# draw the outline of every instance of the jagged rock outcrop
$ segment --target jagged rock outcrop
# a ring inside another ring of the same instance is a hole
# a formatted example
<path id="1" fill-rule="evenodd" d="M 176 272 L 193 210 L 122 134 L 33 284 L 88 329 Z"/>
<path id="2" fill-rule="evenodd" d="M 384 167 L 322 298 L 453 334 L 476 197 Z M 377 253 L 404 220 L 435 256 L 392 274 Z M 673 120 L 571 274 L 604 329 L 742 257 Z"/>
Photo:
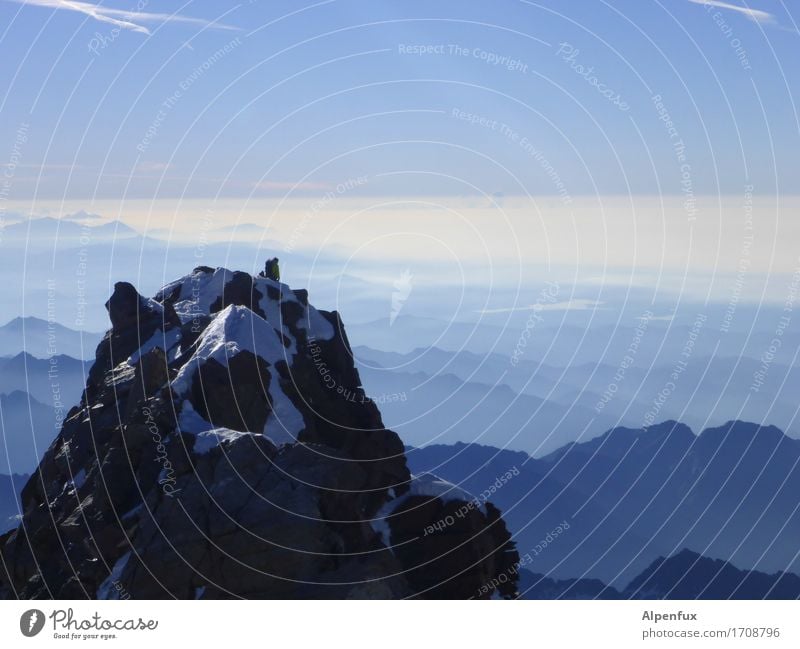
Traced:
<path id="1" fill-rule="evenodd" d="M 519 559 L 499 511 L 487 503 L 478 507 L 457 487 L 428 476 L 411 477 L 400 438 L 384 427 L 378 407 L 364 394 L 340 316 L 310 307 L 307 294 L 266 278 L 201 266 L 147 299 L 128 284 L 120 282 L 106 305 L 113 326 L 100 343 L 81 403 L 68 413 L 61 431 L 22 492 L 22 525 L 0 538 L 0 594 L 6 597 L 109 598 L 362 598 L 514 596 L 515 580 L 497 580 Z"/>

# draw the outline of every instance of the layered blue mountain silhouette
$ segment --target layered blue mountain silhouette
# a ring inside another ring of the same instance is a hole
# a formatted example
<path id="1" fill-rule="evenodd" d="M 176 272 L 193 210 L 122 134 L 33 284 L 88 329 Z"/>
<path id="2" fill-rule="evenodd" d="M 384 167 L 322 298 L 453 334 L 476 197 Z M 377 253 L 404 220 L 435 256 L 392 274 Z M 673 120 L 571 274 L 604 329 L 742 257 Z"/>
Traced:
<path id="1" fill-rule="evenodd" d="M 671 420 L 646 429 L 617 427 L 586 442 L 578 442 L 581 409 L 573 408 L 571 425 L 557 426 L 558 404 L 514 392 L 508 384 L 489 385 L 469 380 L 479 356 L 466 353 L 453 356 L 441 351 L 430 356 L 430 371 L 444 363 L 451 372 L 434 376 L 402 373 L 405 355 L 372 352 L 370 366 L 360 366 L 363 383 L 379 387 L 369 392 L 389 422 L 396 406 L 405 417 L 416 407 L 415 424 L 397 427 L 407 443 L 418 441 L 426 431 L 450 431 L 441 437 L 454 443 L 411 448 L 407 456 L 413 473 L 433 472 L 478 497 L 490 491 L 489 499 L 501 508 L 522 556 L 533 560 L 520 568 L 521 590 L 528 597 L 747 597 L 790 596 L 796 582 L 782 571 L 800 572 L 797 540 L 800 536 L 800 441 L 788 437 L 777 428 L 736 421 L 695 434 L 686 426 Z M 0 473 L 30 474 L 58 431 L 54 385 L 66 408 L 78 401 L 91 364 L 62 354 L 48 358 L 24 352 L 0 359 L 0 418 L 4 440 Z M 7 352 L 14 349 L 24 324 L 27 340 L 46 350 L 49 323 L 31 318 L 15 320 L 1 329 L 9 334 Z M 536 437 L 555 450 L 535 458 L 526 452 L 455 441 L 460 437 L 492 440 L 499 445 Z M 11 529 L 23 478 L 1 480 L 3 528 Z M 552 430 L 542 417 L 511 439 L 515 416 L 528 416 L 535 411 L 551 414 Z M 58 334 L 62 343 L 85 348 L 92 336 L 65 329 Z M 684 579 L 681 562 L 691 551 L 702 557 Z M 711 583 L 703 576 L 721 559 L 731 563 Z M 541 381 L 555 381 L 559 368 L 541 367 Z M 427 399 L 410 386 L 408 379 L 426 381 Z M 742 571 L 752 570 L 742 586 L 730 586 Z M 451 400 L 437 410 L 435 401 L 446 393 Z M 513 477 L 494 489 L 497 479 L 511 471 Z M 554 537 L 552 533 L 566 522 L 569 527 Z M 378 361 L 393 369 L 387 372 Z"/>
<path id="2" fill-rule="evenodd" d="M 54 408 L 38 401 L 27 393 L 16 390 L 8 394 L 0 394 L 0 473 L 31 473 L 34 469 L 60 429 L 61 419 Z M 9 484 L 4 484 L 2 488 L 7 488 Z"/>
<path id="3" fill-rule="evenodd" d="M 48 358 L 38 358 L 24 352 L 11 357 L 0 358 L 0 473 L 31 473 L 59 431 L 63 419 L 70 408 L 78 402 L 91 364 L 65 355 L 55 355 Z"/>
<path id="4" fill-rule="evenodd" d="M 599 361 L 580 349 L 578 334 L 562 330 L 541 335 L 513 365 L 507 352 L 515 347 L 501 344 L 494 353 L 476 353 L 466 349 L 450 351 L 437 347 L 415 349 L 406 353 L 382 351 L 361 345 L 353 349 L 367 392 L 375 397 L 404 391 L 406 400 L 387 400 L 382 408 L 385 419 L 403 435 L 409 445 L 463 441 L 519 449 L 540 457 L 578 438 L 586 440 L 617 426 L 640 426 L 661 390 L 670 382 L 674 361 L 680 354 L 682 327 L 668 334 L 653 329 L 648 344 L 665 343 L 660 358 L 658 350 L 639 348 L 639 362 L 621 370 L 617 362 L 626 357 L 626 350 L 616 348 L 631 341 L 624 331 L 607 331 L 607 343 L 613 348 Z M 757 391 L 751 389 L 756 373 L 762 369 L 762 360 L 729 350 L 707 358 L 702 351 L 713 349 L 713 345 L 698 350 L 683 372 L 669 399 L 660 405 L 655 421 L 678 419 L 698 431 L 734 419 L 769 422 L 780 427 L 791 437 L 796 437 L 796 386 L 800 384 L 800 368 L 773 360 L 769 367 L 770 385 Z M 380 330 L 363 331 L 364 339 L 375 340 Z M 469 415 L 453 427 L 452 412 Z M 600 336 L 594 349 L 596 357 L 602 348 Z M 491 426 L 477 426 L 480 420 L 496 422 Z M 440 439 L 433 439 L 431 431 L 444 432 Z M 709 377 L 726 377 L 722 382 Z"/>
<path id="5" fill-rule="evenodd" d="M 75 244 L 83 242 L 87 246 L 90 242 L 107 241 L 137 237 L 137 232 L 125 224 L 119 221 L 114 221 L 98 224 L 92 223 L 94 215 L 84 213 L 75 215 L 77 219 L 65 218 L 43 217 L 28 219 L 7 225 L 4 229 L 4 239 L 9 242 L 16 243 L 20 242 L 28 245 L 32 248 L 37 248 L 44 242 L 51 244 L 60 241 L 65 244 Z"/>
<path id="6" fill-rule="evenodd" d="M 24 352 L 33 357 L 40 358 L 48 358 L 53 355 L 62 355 L 80 359 L 93 359 L 96 347 L 103 334 L 79 331 L 54 322 L 34 317 L 16 317 L 0 327 L 0 356 L 16 356 Z M 8 366 L 8 372 L 12 372 L 12 367 Z M 8 359 L 0 359 L 5 364 Z"/>
<path id="7" fill-rule="evenodd" d="M 796 599 L 800 594 L 800 577 L 792 573 L 780 572 L 769 574 L 752 570 L 740 570 L 727 561 L 711 559 L 685 549 L 670 558 L 659 557 L 621 591 L 607 585 L 597 579 L 573 579 L 559 580 L 525 570 L 520 571 L 520 597 L 524 599 L 775 599 Z"/>
<path id="8" fill-rule="evenodd" d="M 771 573 L 800 570 L 798 559 L 800 528 L 800 443 L 775 428 L 737 421 L 694 435 L 687 426 L 669 421 L 642 431 L 618 427 L 586 443 L 572 443 L 538 460 L 523 453 L 476 445 L 434 445 L 408 451 L 412 472 L 432 471 L 478 497 L 490 490 L 492 501 L 502 508 L 521 555 L 531 554 L 532 560 L 526 569 L 555 579 L 592 578 L 621 590 L 657 558 L 674 555 L 685 548 L 705 556 L 725 559 L 737 566 Z M 493 490 L 498 478 L 511 470 L 519 474 Z M 566 522 L 570 528 L 555 535 L 554 531 Z"/>

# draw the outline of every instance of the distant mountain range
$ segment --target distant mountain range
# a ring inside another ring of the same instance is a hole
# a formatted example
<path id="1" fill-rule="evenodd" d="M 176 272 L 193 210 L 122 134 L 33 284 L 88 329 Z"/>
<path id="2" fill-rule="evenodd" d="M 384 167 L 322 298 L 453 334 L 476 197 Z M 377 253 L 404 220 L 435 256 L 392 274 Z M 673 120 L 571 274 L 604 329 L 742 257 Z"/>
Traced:
<path id="1" fill-rule="evenodd" d="M 113 221 L 100 224 L 89 223 L 92 215 L 85 213 L 85 218 L 67 218 L 40 217 L 9 224 L 3 231 L 4 242 L 26 242 L 35 248 L 44 244 L 52 246 L 58 240 L 65 244 L 74 244 L 83 241 L 85 245 L 102 240 L 109 241 L 129 237 L 136 237 L 139 233 L 120 221 Z M 75 217 L 81 217 L 81 214 L 76 214 Z"/>
<path id="2" fill-rule="evenodd" d="M 582 407 L 571 407 L 526 394 L 518 394 L 505 384 L 489 385 L 477 381 L 465 382 L 453 374 L 440 374 L 436 376 L 377 370 L 362 367 L 359 372 L 367 393 L 378 405 L 387 424 L 397 431 L 406 443 L 413 446 L 431 443 L 453 443 L 465 441 L 498 446 L 509 445 L 539 455 L 553 451 L 582 434 L 588 438 L 599 434 L 615 425 L 616 418 L 599 414 Z"/>
<path id="3" fill-rule="evenodd" d="M 16 356 L 23 352 L 40 359 L 49 358 L 52 354 L 81 359 L 93 359 L 96 347 L 102 337 L 101 333 L 87 332 L 69 328 L 58 323 L 34 317 L 16 317 L 0 327 L 0 356 Z"/>
<path id="4" fill-rule="evenodd" d="M 436 347 L 415 349 L 407 353 L 381 351 L 361 345 L 353 350 L 367 392 L 376 398 L 404 391 L 406 400 L 389 400 L 382 409 L 389 424 L 406 435 L 406 442 L 413 445 L 454 442 L 447 420 L 435 416 L 451 407 L 463 415 L 480 401 L 479 412 L 487 408 L 487 402 L 497 402 L 487 410 L 502 414 L 502 422 L 479 438 L 472 417 L 466 419 L 466 430 L 457 440 L 521 449 L 540 456 L 579 436 L 585 440 L 619 425 L 642 426 L 660 391 L 670 382 L 675 362 L 657 363 L 644 356 L 624 369 L 605 363 L 588 362 L 564 367 L 543 363 L 532 353 L 511 364 L 509 354 L 495 353 L 479 354 L 465 350 L 449 351 Z M 769 390 L 752 391 L 754 376 L 760 369 L 762 361 L 746 357 L 704 357 L 699 351 L 675 383 L 669 398 L 659 405 L 655 421 L 678 419 L 697 430 L 733 419 L 769 422 L 785 430 L 789 436 L 796 437 L 796 386 L 800 385 L 800 367 L 790 367 L 773 361 L 769 369 L 773 383 Z M 421 410 L 434 414 L 428 426 L 416 418 Z M 485 397 L 491 389 L 496 398 Z M 708 377 L 725 377 L 724 381 Z"/>
<path id="5" fill-rule="evenodd" d="M 92 363 L 61 354 L 48 358 L 37 358 L 27 353 L 19 353 L 11 357 L 0 357 L 0 433 L 3 439 L 0 449 L 0 471 L 10 473 L 31 473 L 56 435 L 61 425 L 61 420 L 73 406 L 79 402 Z M 39 323 L 32 319 L 26 319 L 31 330 L 35 332 Z M 63 327 L 60 331 L 71 332 Z"/>
<path id="6" fill-rule="evenodd" d="M 425 446 L 408 453 L 414 472 L 431 471 L 478 494 L 499 475 L 516 465 L 521 474 L 492 497 L 504 510 L 522 550 L 533 547 L 564 519 L 572 520 L 569 534 L 536 560 L 550 577 L 590 576 L 616 586 L 631 579 L 658 556 L 668 556 L 685 546 L 706 555 L 732 559 L 738 565 L 771 571 L 788 568 L 799 571 L 791 536 L 800 533 L 800 524 L 791 493 L 800 493 L 797 463 L 799 442 L 783 435 L 777 428 L 740 424 L 707 430 L 697 437 L 686 427 L 669 422 L 643 430 L 618 428 L 584 443 L 571 443 L 582 429 L 574 423 L 581 409 L 572 408 L 566 423 L 558 426 L 559 404 L 546 403 L 528 395 L 517 395 L 507 386 L 492 387 L 464 381 L 452 374 L 434 378 L 361 367 L 361 377 L 388 425 L 395 426 L 407 444 L 424 444 L 435 431 L 448 431 L 440 438 L 450 444 Z M 0 470 L 29 474 L 56 434 L 53 383 L 58 383 L 64 413 L 79 400 L 90 365 L 65 356 L 56 357 L 57 376 L 50 377 L 51 360 L 19 354 L 0 360 L 2 427 L 8 450 L 0 452 Z M 523 452 L 499 449 L 501 445 L 530 443 L 538 437 L 551 452 L 536 460 Z M 448 368 L 463 374 L 469 367 L 462 354 Z M 35 332 L 43 323 L 27 318 L 25 328 Z M 494 445 L 466 444 L 458 438 L 490 442 Z M 390 353 L 379 360 L 397 362 Z M 406 392 L 404 402 L 391 396 Z M 601 418 L 597 427 L 613 425 Z"/>
<path id="7" fill-rule="evenodd" d="M 67 409 L 78 403 L 88 373 L 91 367 L 91 362 L 78 360 L 66 355 L 59 355 L 48 358 L 37 358 L 27 353 L 20 353 L 12 357 L 0 357 L 0 393 L 8 394 L 16 391 L 27 392 L 38 401 L 52 405 L 59 400 Z"/>
<path id="8" fill-rule="evenodd" d="M 41 403 L 25 392 L 15 391 L 8 394 L 0 394 L 0 470 L 5 473 L 30 473 L 36 468 L 40 459 L 52 442 L 61 426 L 61 418 L 67 413 L 68 407 L 59 415 L 54 407 Z"/>
<path id="9" fill-rule="evenodd" d="M 620 589 L 660 556 L 671 556 L 685 547 L 709 557 L 724 558 L 739 566 L 766 571 L 800 571 L 796 545 L 800 534 L 800 441 L 786 437 L 779 429 L 736 421 L 695 435 L 687 426 L 668 421 L 645 430 L 618 428 L 585 443 L 572 443 L 543 458 L 535 459 L 524 453 L 476 445 L 434 445 L 407 451 L 412 472 L 432 471 L 476 496 L 491 490 L 491 500 L 501 507 L 522 555 L 543 546 L 542 540 L 553 538 L 535 557 L 528 569 L 555 579 L 595 578 Z M 518 473 L 496 490 L 491 486 L 510 470 Z M 569 528 L 554 537 L 554 532 L 567 521 Z"/>
<path id="10" fill-rule="evenodd" d="M 263 268 L 263 261 L 257 251 L 257 246 L 270 244 L 247 229 L 244 236 L 203 231 L 203 245 L 198 249 L 198 241 L 193 235 L 188 243 L 173 240 L 168 231 L 159 233 L 166 238 L 155 238 L 151 230 L 146 237 L 119 221 L 97 224 L 90 218 L 84 223 L 71 219 L 45 217 L 8 224 L 3 231 L 4 281 L 0 287 L 0 304 L 20 305 L 20 312 L 47 320 L 53 312 L 55 320 L 69 326 L 90 331 L 105 328 L 107 321 L 103 304 L 113 289 L 115 279 L 134 273 L 134 278 L 152 292 L 193 266 L 237 258 L 250 260 Z M 143 259 L 162 260 L 157 263 L 142 264 Z M 306 259 L 298 254 L 294 259 Z"/>
<path id="11" fill-rule="evenodd" d="M 392 322 L 387 306 L 386 317 L 348 326 L 355 345 L 405 354 L 416 353 L 419 348 L 435 347 L 452 352 L 467 351 L 478 354 L 495 353 L 507 359 L 511 356 L 527 324 L 531 312 L 523 310 L 508 319 L 472 314 L 474 318 L 447 319 L 408 314 L 404 311 Z M 579 312 L 571 313 L 568 320 L 563 312 L 553 312 L 528 331 L 522 356 L 524 360 L 559 367 L 577 367 L 586 363 L 605 363 L 616 369 L 636 338 L 636 323 L 600 323 L 572 324 Z M 717 324 L 709 318 L 695 337 L 696 351 L 705 350 L 705 356 L 736 358 L 744 356 L 758 360 L 773 338 L 772 331 L 765 327 L 745 332 L 731 331 L 721 337 Z M 658 364 L 671 364 L 681 352 L 692 331 L 692 324 L 667 320 L 650 320 L 644 335 L 640 336 L 636 356 L 642 367 L 648 368 L 654 360 Z M 785 345 L 790 347 L 800 345 L 800 332 L 787 328 Z M 791 362 L 792 355 L 786 352 L 772 360 L 787 363 Z"/>
<path id="12" fill-rule="evenodd" d="M 780 572 L 768 574 L 759 571 L 741 570 L 726 561 L 711 559 L 685 549 L 667 558 L 659 557 L 621 591 L 594 579 L 574 579 L 556 580 L 524 569 L 520 571 L 520 598 L 525 599 L 703 599 L 715 600 L 738 599 L 770 599 L 783 600 L 800 598 L 800 577 L 792 573 Z"/>
<path id="13" fill-rule="evenodd" d="M 615 428 L 584 443 L 569 442 L 538 460 L 523 452 L 464 442 L 409 449 L 407 455 L 412 473 L 431 472 L 477 496 L 490 493 L 490 500 L 502 509 L 521 556 L 533 553 L 533 562 L 520 572 L 521 588 L 532 598 L 678 597 L 705 596 L 696 590 L 713 563 L 712 557 L 728 560 L 740 568 L 753 568 L 765 574 L 748 575 L 745 587 L 731 597 L 754 592 L 782 597 L 794 588 L 794 577 L 772 578 L 767 573 L 800 570 L 795 554 L 800 533 L 800 443 L 775 429 L 737 421 L 694 435 L 689 428 L 673 421 L 646 429 Z M 49 361 L 23 354 L 0 360 L 0 398 L 0 421 L 4 438 L 0 466 L 17 473 L 31 472 L 57 432 L 48 376 Z M 431 380 L 434 389 L 449 381 L 458 404 L 442 404 L 442 417 L 471 419 L 477 433 L 483 425 L 491 435 L 491 417 L 508 406 L 509 387 L 476 393 L 477 384 L 464 385 L 452 375 Z M 78 401 L 83 383 L 83 362 L 65 357 L 57 359 L 66 407 Z M 681 579 L 676 556 L 683 547 L 704 556 L 687 578 Z M 708 592 L 714 598 L 742 580 L 735 568 L 725 568 Z M 5 509 L 14 513 L 15 497 L 10 482 L 1 491 Z M 488 395 L 487 409 L 480 416 L 469 412 L 471 397 L 476 403 Z M 436 421 L 437 416 L 420 413 L 422 423 Z M 378 403 L 384 413 L 392 414 L 392 403 Z M 660 557 L 671 557 L 657 569 L 653 567 Z M 513 475 L 496 488 L 498 476 Z M 435 402 L 437 392 L 429 387 L 426 394 Z M 41 401 L 19 389 L 27 386 Z M 524 396 L 519 403 L 530 404 L 535 398 Z M 456 430 L 470 430 L 463 422 Z"/>

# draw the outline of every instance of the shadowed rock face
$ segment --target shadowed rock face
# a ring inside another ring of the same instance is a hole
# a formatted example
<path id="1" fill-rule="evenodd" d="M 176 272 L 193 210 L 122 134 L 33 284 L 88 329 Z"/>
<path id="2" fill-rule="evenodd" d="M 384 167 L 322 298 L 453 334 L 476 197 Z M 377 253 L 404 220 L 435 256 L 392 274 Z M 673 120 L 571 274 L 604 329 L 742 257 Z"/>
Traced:
<path id="1" fill-rule="evenodd" d="M 81 403 L 69 412 L 61 431 L 22 492 L 23 525 L 0 538 L 4 571 L 0 572 L 0 592 L 4 597 L 111 598 L 363 598 L 512 596 L 516 589 L 514 580 L 497 580 L 518 558 L 503 521 L 494 507 L 466 507 L 469 497 L 442 481 L 421 482 L 409 474 L 401 439 L 384 427 L 377 406 L 364 395 L 340 317 L 310 307 L 307 294 L 266 278 L 203 267 L 163 288 L 152 300 L 139 295 L 131 284 L 119 283 L 106 306 L 113 326 L 100 343 Z M 434 525 L 452 512 L 466 511 L 454 525 Z"/>
<path id="2" fill-rule="evenodd" d="M 271 409 L 269 398 L 269 384 L 271 379 L 266 361 L 250 352 L 244 351 L 231 358 L 227 366 L 212 359 L 200 366 L 192 383 L 190 402 L 197 405 L 198 414 L 216 428 L 221 427 L 243 432 L 263 430 Z M 231 377 L 236 377 L 235 383 Z"/>

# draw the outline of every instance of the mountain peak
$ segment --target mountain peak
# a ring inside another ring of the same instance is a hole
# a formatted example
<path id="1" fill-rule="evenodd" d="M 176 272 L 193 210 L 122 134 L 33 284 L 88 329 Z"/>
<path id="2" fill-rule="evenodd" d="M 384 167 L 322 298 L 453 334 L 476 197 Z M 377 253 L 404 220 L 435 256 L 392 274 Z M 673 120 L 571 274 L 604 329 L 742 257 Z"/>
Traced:
<path id="1" fill-rule="evenodd" d="M 377 405 L 364 394 L 340 316 L 313 308 L 306 292 L 272 280 L 222 268 L 199 267 L 147 298 L 126 282 L 117 283 L 106 305 L 112 326 L 98 346 L 81 404 L 68 412 L 62 430 L 22 492 L 23 524 L 0 543 L 7 590 L 24 596 L 99 597 L 114 595 L 111 579 L 136 598 L 191 597 L 201 588 L 205 597 L 481 597 L 514 595 L 516 578 L 497 580 L 519 558 L 497 508 L 471 506 L 470 496 L 433 476 L 411 477 L 400 437 L 384 427 Z M 47 551 L 61 540 L 68 549 L 66 558 Z M 438 525 L 452 517 L 454 525 Z"/>
<path id="2" fill-rule="evenodd" d="M 764 425 L 756 423 L 739 420 L 730 420 L 720 426 L 707 428 L 703 430 L 700 436 L 707 438 L 726 438 L 731 436 L 736 437 L 753 438 L 757 436 L 774 439 L 786 437 L 785 433 L 775 426 L 771 425 Z"/>
<path id="3" fill-rule="evenodd" d="M 572 442 L 544 457 L 545 461 L 554 462 L 568 454 L 579 454 L 591 457 L 597 454 L 610 457 L 622 457 L 635 445 L 642 447 L 656 446 L 660 448 L 670 446 L 678 448 L 685 448 L 697 439 L 690 427 L 674 420 L 667 420 L 654 425 L 642 428 L 631 428 L 620 426 L 611 429 L 599 436 L 584 442 Z"/>
<path id="4" fill-rule="evenodd" d="M 800 591 L 800 578 L 792 573 L 780 572 L 769 574 L 753 570 L 740 570 L 727 561 L 706 557 L 685 548 L 668 558 L 661 557 L 656 560 L 641 574 L 632 581 L 624 591 L 624 597 L 640 599 L 666 598 L 673 599 L 795 599 Z"/>

